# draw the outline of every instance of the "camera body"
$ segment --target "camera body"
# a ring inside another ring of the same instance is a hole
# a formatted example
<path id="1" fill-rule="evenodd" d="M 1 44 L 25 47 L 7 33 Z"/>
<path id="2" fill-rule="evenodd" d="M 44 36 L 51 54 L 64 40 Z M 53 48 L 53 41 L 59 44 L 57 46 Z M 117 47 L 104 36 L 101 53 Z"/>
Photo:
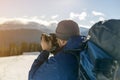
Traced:
<path id="1" fill-rule="evenodd" d="M 57 44 L 57 39 L 55 33 L 51 33 L 49 34 L 43 33 L 41 36 L 41 40 L 46 40 L 45 41 L 45 42 L 53 44 L 52 45 L 50 52 L 50 53 L 55 54 L 57 53 L 59 46 L 58 42 Z M 42 39 L 42 38 L 43 38 L 44 39 Z"/>

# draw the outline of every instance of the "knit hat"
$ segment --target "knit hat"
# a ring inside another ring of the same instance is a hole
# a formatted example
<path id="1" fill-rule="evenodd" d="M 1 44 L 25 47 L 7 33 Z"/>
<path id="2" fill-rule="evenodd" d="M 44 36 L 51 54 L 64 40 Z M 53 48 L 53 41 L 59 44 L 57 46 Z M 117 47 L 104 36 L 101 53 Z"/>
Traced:
<path id="1" fill-rule="evenodd" d="M 57 38 L 64 40 L 68 40 L 69 38 L 73 36 L 77 36 L 81 34 L 80 33 L 79 28 L 77 23 L 71 20 L 64 20 L 60 22 L 59 22 L 56 29 L 56 34 Z"/>

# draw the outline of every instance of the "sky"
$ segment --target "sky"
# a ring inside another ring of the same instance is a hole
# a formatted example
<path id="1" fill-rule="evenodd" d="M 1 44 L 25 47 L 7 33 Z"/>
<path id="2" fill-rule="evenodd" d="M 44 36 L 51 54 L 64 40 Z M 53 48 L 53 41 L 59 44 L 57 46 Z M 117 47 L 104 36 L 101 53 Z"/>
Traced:
<path id="1" fill-rule="evenodd" d="M 115 19 L 120 19 L 120 8 L 119 10 L 120 4 L 120 0 L 0 0 L 0 22 L 2 23 L 9 20 L 20 20 L 24 22 L 25 21 L 32 21 L 39 22 L 43 24 L 48 25 L 51 23 L 57 23 L 62 20 L 67 19 L 71 19 L 75 21 L 80 25 L 78 26 L 87 27 L 91 27 L 94 23 L 102 20 Z"/>

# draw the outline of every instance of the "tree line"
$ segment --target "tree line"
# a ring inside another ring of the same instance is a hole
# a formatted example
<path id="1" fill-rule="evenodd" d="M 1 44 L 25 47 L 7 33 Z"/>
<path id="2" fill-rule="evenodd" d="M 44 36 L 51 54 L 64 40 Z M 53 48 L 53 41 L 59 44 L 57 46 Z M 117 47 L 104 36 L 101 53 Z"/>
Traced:
<path id="1" fill-rule="evenodd" d="M 0 46 L 0 57 L 7 56 L 21 55 L 24 53 L 22 52 L 36 52 L 41 51 L 41 47 L 39 43 L 31 42 L 33 43 L 22 42 L 21 44 L 11 43 L 10 42 L 9 46 Z"/>

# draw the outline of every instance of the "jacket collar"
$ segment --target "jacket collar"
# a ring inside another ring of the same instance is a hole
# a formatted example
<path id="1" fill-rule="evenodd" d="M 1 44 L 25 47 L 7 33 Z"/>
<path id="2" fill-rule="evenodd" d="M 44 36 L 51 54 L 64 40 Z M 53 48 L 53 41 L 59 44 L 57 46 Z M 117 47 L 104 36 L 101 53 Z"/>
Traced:
<path id="1" fill-rule="evenodd" d="M 68 50 L 75 49 L 79 49 L 81 45 L 82 42 L 84 41 L 85 37 L 81 36 L 73 36 L 75 37 L 71 37 L 68 41 L 66 45 L 64 46 L 63 50 Z"/>

